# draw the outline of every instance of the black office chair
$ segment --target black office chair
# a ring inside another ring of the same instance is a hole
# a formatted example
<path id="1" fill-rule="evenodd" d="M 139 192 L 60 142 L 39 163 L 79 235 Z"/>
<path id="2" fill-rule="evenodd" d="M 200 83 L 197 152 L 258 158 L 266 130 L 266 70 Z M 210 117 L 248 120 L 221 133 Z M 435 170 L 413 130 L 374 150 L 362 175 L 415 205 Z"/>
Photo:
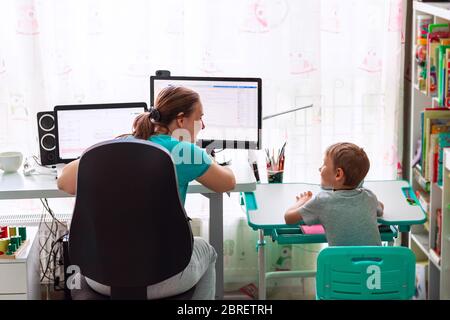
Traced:
<path id="1" fill-rule="evenodd" d="M 182 271 L 189 263 L 193 248 L 193 237 L 188 218 L 180 201 L 174 164 L 170 155 L 165 149 L 151 142 L 137 140 L 112 140 L 97 144 L 85 151 L 80 160 L 78 174 L 76 199 L 70 231 L 69 250 L 70 264 L 78 266 L 82 275 L 100 283 L 111 287 L 111 299 L 147 299 L 146 287 L 160 282 Z M 81 289 L 71 291 L 72 299 L 109 299 L 91 289 L 82 277 Z M 179 297 L 183 299 L 192 298 L 195 287 Z"/>

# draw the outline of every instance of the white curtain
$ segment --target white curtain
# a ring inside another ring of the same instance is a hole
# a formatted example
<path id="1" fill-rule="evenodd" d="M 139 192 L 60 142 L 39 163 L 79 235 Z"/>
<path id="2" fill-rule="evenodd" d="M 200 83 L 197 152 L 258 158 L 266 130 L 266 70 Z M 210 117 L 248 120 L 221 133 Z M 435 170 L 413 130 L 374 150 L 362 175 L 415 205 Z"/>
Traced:
<path id="1" fill-rule="evenodd" d="M 385 179 L 395 178 L 402 151 L 402 91 L 404 44 L 404 0 L 244 0 L 225 1 L 213 0 L 173 0 L 167 1 L 127 0 L 11 0 L 0 2 L 0 150 L 20 150 L 27 154 L 37 153 L 36 111 L 51 110 L 59 104 L 135 101 L 149 101 L 149 77 L 158 69 L 169 69 L 174 75 L 262 77 L 263 81 L 263 110 L 266 115 L 313 103 L 314 108 L 267 120 L 263 124 L 263 146 L 277 149 L 287 140 L 285 180 L 290 181 L 317 181 L 322 152 L 330 144 L 337 141 L 352 141 L 364 147 L 369 154 L 372 166 L 368 178 Z"/>
<path id="2" fill-rule="evenodd" d="M 263 121 L 263 147 L 276 150 L 287 140 L 285 181 L 318 182 L 323 152 L 329 144 L 339 141 L 351 141 L 365 148 L 372 163 L 367 179 L 391 179 L 396 177 L 402 153 L 404 27 L 406 0 L 125 0 L 10 0 L 0 2 L 0 151 L 19 150 L 28 155 L 38 154 L 36 112 L 53 109 L 56 104 L 68 104 L 142 101 L 149 102 L 149 76 L 159 69 L 169 69 L 173 75 L 259 77 L 263 79 L 263 114 L 268 115 L 313 103 L 313 108 Z M 232 225 L 231 216 L 225 216 L 226 223 Z M 197 211 L 208 209 L 203 202 Z"/>

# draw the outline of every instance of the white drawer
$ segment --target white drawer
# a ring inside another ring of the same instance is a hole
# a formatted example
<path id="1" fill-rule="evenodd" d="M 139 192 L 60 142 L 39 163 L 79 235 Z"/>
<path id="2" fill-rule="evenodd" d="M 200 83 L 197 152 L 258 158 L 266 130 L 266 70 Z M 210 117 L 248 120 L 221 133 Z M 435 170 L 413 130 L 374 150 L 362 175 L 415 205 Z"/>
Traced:
<path id="1" fill-rule="evenodd" d="M 0 300 L 27 300 L 27 294 L 6 294 L 4 295 L 0 294 Z"/>
<path id="2" fill-rule="evenodd" d="M 0 263 L 0 295 L 5 294 L 27 294 L 26 267 L 26 263 Z"/>

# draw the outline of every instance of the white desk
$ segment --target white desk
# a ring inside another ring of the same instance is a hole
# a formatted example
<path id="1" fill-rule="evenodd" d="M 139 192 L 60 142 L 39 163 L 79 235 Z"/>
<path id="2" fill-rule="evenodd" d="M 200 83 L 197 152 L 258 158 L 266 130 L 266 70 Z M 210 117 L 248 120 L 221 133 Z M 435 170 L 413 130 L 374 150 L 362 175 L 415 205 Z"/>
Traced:
<path id="1" fill-rule="evenodd" d="M 6 174 L 0 172 L 0 199 L 20 199 L 43 198 L 55 198 L 72 197 L 72 195 L 66 193 L 58 190 L 55 177 L 51 175 L 39 175 L 25 176 L 20 172 Z M 216 262 L 216 299 L 222 299 L 224 282 L 223 271 L 223 193 L 215 193 L 195 181 L 188 186 L 187 193 L 197 193 L 202 194 L 209 199 L 210 215 L 209 228 L 210 242 L 217 252 L 218 258 Z M 252 170 L 249 164 L 245 163 L 233 164 L 230 167 L 234 172 L 236 180 L 236 188 L 230 192 L 249 192 L 256 189 L 256 181 Z"/>
<path id="2" fill-rule="evenodd" d="M 258 185 L 255 197 L 258 209 L 248 211 L 248 220 L 252 227 L 263 228 L 270 228 L 286 226 L 284 216 L 286 209 L 295 203 L 295 196 L 303 192 L 310 191 L 315 195 L 322 190 L 319 185 L 300 183 L 287 183 L 285 184 L 264 184 Z M 418 205 L 410 205 L 406 200 L 401 189 L 409 187 L 408 181 L 396 180 L 394 181 L 368 181 L 364 183 L 364 187 L 371 190 L 384 205 L 385 210 L 383 216 L 378 219 L 378 222 L 388 225 L 407 226 L 414 224 L 421 224 L 425 222 L 426 218 L 424 213 Z M 271 199 L 274 201 L 268 201 L 265 199 Z"/>
<path id="3" fill-rule="evenodd" d="M 248 223 L 250 227 L 259 232 L 258 251 L 259 277 L 259 299 L 264 300 L 266 297 L 266 279 L 269 277 L 276 277 L 275 272 L 265 274 L 264 236 L 270 234 L 276 229 L 285 229 L 293 227 L 285 224 L 284 215 L 287 208 L 295 203 L 295 196 L 303 192 L 310 191 L 315 195 L 322 190 L 319 185 L 300 183 L 288 183 L 286 184 L 264 184 L 258 185 L 257 190 L 253 193 L 254 197 L 245 196 L 245 201 Z M 368 181 L 364 183 L 364 187 L 374 192 L 379 201 L 383 202 L 384 206 L 384 212 L 383 216 L 377 220 L 382 224 L 399 226 L 400 230 L 407 231 L 411 225 L 424 223 L 426 219 L 425 215 L 419 205 L 410 205 L 403 194 L 403 188 L 409 188 L 409 184 L 405 181 L 397 180 L 395 181 Z M 286 277 L 297 276 L 306 277 L 315 276 L 315 270 L 310 270 L 306 271 L 284 271 L 280 273 L 276 272 L 278 277 Z M 317 243 L 319 239 L 323 238 L 316 235 L 307 235 L 302 237 L 303 243 Z M 320 240 L 322 243 L 327 241 Z"/>

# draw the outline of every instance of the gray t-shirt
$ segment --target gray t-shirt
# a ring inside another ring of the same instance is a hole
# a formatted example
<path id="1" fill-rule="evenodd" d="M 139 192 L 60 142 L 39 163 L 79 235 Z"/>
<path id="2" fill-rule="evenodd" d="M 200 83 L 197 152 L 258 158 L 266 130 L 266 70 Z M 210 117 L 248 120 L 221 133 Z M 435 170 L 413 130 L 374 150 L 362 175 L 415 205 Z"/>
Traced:
<path id="1" fill-rule="evenodd" d="M 376 217 L 382 214 L 382 210 L 374 193 L 367 189 L 360 188 L 349 190 L 336 190 L 338 191 L 326 190 L 322 191 L 316 195 L 309 201 L 300 208 L 300 212 L 306 225 L 322 224 L 326 232 L 327 240 L 330 246 L 374 246 L 381 245 L 381 240 Z"/>

